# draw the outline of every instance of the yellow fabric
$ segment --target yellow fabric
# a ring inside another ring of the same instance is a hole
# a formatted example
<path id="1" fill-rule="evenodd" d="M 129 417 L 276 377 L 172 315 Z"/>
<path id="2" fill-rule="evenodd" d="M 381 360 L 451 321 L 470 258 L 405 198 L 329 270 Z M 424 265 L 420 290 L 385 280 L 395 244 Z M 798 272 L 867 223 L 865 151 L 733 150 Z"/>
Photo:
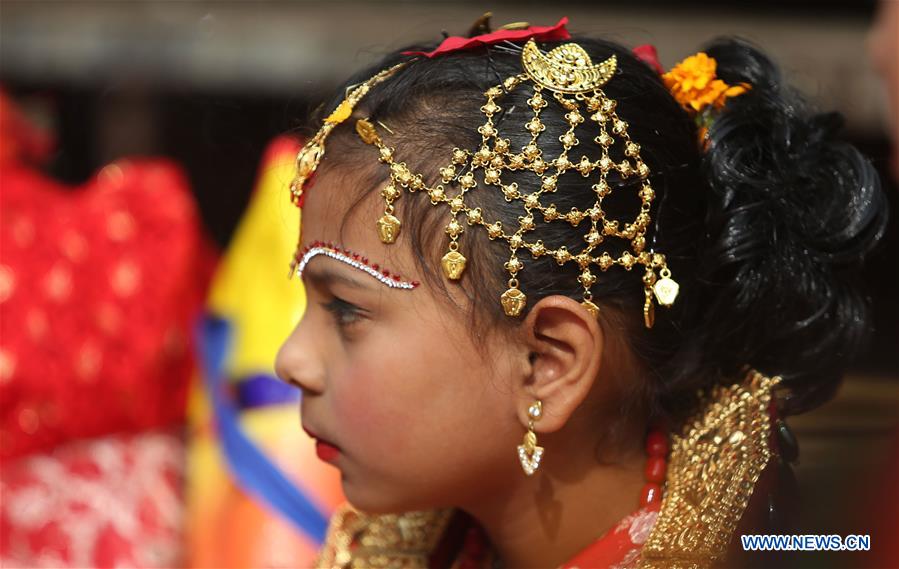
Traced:
<path id="1" fill-rule="evenodd" d="M 225 369 L 230 377 L 242 377 L 258 373 L 271 372 L 277 350 L 298 321 L 305 306 L 305 294 L 298 279 L 287 280 L 288 264 L 294 251 L 299 230 L 299 214 L 288 198 L 289 184 L 295 172 L 294 152 L 280 152 L 264 163 L 257 189 L 214 278 L 208 303 L 209 311 L 230 321 L 234 335 L 233 346 Z"/>

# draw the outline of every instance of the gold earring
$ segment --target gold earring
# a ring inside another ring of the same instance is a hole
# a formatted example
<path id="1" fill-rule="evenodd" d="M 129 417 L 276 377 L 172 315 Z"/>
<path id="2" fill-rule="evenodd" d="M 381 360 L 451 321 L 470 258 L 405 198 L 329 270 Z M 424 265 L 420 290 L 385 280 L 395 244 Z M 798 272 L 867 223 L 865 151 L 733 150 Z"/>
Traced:
<path id="1" fill-rule="evenodd" d="M 540 462 L 544 452 L 544 448 L 537 445 L 537 437 L 534 431 L 534 423 L 542 417 L 542 402 L 538 400 L 528 408 L 528 430 L 524 437 L 523 443 L 517 447 L 518 451 L 518 455 L 523 469 L 527 476 L 531 476 L 539 468 Z"/>

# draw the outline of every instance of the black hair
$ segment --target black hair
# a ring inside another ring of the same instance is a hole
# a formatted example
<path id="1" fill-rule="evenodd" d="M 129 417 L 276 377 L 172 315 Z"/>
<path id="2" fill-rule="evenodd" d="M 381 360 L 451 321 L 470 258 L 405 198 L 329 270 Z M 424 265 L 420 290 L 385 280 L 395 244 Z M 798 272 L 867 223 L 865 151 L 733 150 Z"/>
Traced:
<path id="1" fill-rule="evenodd" d="M 749 83 L 750 91 L 730 100 L 710 127 L 705 147 L 700 143 L 697 122 L 673 98 L 656 72 L 621 45 L 596 39 L 575 38 L 596 63 L 616 54 L 618 72 L 602 89 L 614 100 L 633 141 L 639 142 L 655 193 L 647 244 L 665 255 L 681 293 L 672 308 L 657 308 L 654 328 L 643 326 L 641 273 L 616 266 L 599 274 L 592 295 L 605 314 L 622 315 L 605 321 L 625 335 L 646 376 L 640 391 L 653 413 L 678 412 L 699 388 L 734 379 L 747 366 L 784 378 L 783 413 L 796 413 L 820 403 L 835 391 L 843 372 L 862 347 L 869 329 L 866 299 L 856 280 L 860 263 L 880 238 L 887 222 L 886 202 L 873 166 L 854 147 L 838 139 L 839 116 L 815 112 L 783 79 L 777 67 L 758 49 L 739 39 L 715 40 L 703 50 L 716 60 L 718 76 L 730 85 Z M 426 59 L 414 59 L 392 77 L 371 89 L 356 112 L 391 129 L 386 142 L 397 148 L 396 157 L 433 184 L 454 147 L 472 149 L 480 145 L 484 91 L 521 71 L 518 47 L 493 46 Z M 460 242 L 469 262 L 461 287 L 471 300 L 472 326 L 482 331 L 485 317 L 494 328 L 515 326 L 519 321 L 504 316 L 498 301 L 507 277 L 501 266 L 510 251 L 504 241 L 490 241 L 484 231 L 467 229 Z M 437 261 L 444 251 L 446 214 L 420 193 L 406 194 L 396 203 L 403 223 L 403 239 L 409 240 L 427 281 L 438 290 L 447 290 Z M 377 152 L 353 135 L 352 119 L 332 133 L 322 169 L 349 164 L 372 192 L 387 180 L 387 168 L 376 161 Z M 542 297 L 559 294 L 580 300 L 582 289 L 571 266 L 559 267 L 552 258 L 527 259 L 518 279 L 531 307 Z M 522 126 L 531 116 L 526 102 L 533 90 L 521 86 L 502 98 L 503 114 L 493 119 L 499 130 L 518 149 L 531 139 Z M 594 199 L 590 180 L 572 172 L 561 177 L 552 199 L 560 211 L 590 208 Z M 609 177 L 614 192 L 602 204 L 609 218 L 632 219 L 639 206 L 637 181 Z M 467 205 L 484 209 L 486 218 L 514 227 L 523 208 L 509 205 L 497 190 L 467 193 Z M 539 226 L 539 237 L 550 247 L 567 246 L 574 254 L 584 248 L 583 229 L 557 222 Z M 349 88 L 397 62 L 412 59 L 402 51 L 434 49 L 434 45 L 418 45 L 399 50 L 350 79 L 321 110 L 322 115 L 334 109 Z M 552 104 L 540 114 L 546 129 L 539 140 L 557 140 L 567 127 L 561 106 Z M 522 194 L 537 191 L 538 176 L 505 174 L 503 182 L 518 181 Z M 580 134 L 579 152 L 589 154 L 593 135 Z M 540 46 L 547 51 L 561 42 L 546 42 Z"/>

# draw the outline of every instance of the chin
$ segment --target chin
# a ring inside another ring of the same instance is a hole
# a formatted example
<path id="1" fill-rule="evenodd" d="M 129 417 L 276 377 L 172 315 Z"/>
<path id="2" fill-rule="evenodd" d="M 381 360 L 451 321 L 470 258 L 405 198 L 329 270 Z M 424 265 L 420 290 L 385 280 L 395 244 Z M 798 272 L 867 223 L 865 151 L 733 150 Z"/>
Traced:
<path id="1" fill-rule="evenodd" d="M 406 512 L 426 510 L 435 508 L 437 506 L 429 505 L 421 500 L 416 500 L 409 496 L 402 496 L 388 490 L 378 489 L 372 485 L 356 484 L 344 477 L 341 481 L 344 495 L 351 506 L 359 511 L 369 514 L 381 515 L 388 514 L 398 514 Z"/>
<path id="2" fill-rule="evenodd" d="M 345 491 L 345 495 L 349 504 L 355 509 L 365 513 L 374 515 L 397 514 L 412 511 L 410 508 L 403 507 L 400 502 L 392 501 L 382 496 L 373 496 L 367 493 L 355 493 L 351 494 Z"/>

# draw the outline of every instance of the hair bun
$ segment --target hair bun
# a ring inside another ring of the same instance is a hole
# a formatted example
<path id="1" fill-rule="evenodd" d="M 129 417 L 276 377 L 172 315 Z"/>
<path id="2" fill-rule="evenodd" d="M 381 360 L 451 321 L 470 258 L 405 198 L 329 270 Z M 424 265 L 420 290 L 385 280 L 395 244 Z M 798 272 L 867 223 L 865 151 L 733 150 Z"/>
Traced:
<path id="1" fill-rule="evenodd" d="M 835 390 L 843 371 L 862 346 L 867 332 L 866 303 L 855 282 L 858 265 L 879 239 L 886 225 L 887 210 L 876 171 L 854 146 L 836 139 L 842 122 L 836 113 L 816 114 L 796 91 L 784 85 L 780 72 L 768 58 L 746 42 L 725 39 L 709 46 L 706 52 L 718 62 L 718 76 L 730 84 L 748 82 L 753 89 L 731 100 L 711 127 L 703 167 L 709 188 L 704 250 L 700 252 L 700 276 L 717 289 L 712 310 L 702 317 L 708 353 L 718 354 L 730 370 L 745 362 L 766 373 L 781 375 L 795 396 L 791 409 L 797 411 L 819 402 Z"/>

